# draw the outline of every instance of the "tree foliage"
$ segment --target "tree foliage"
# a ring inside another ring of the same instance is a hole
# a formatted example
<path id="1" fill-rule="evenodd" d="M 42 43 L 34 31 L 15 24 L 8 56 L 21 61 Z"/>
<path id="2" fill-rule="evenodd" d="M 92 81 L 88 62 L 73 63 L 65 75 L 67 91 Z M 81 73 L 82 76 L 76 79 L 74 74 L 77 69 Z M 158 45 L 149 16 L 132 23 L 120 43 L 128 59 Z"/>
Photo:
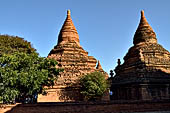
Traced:
<path id="1" fill-rule="evenodd" d="M 51 59 L 40 57 L 35 53 L 30 54 L 22 53 L 17 52 L 10 55 L 8 54 L 3 54 L 0 58 L 0 101 L 2 101 L 6 103 L 10 103 L 11 102 L 17 98 L 25 98 L 25 97 L 34 95 L 42 92 L 44 88 L 42 87 L 45 86 L 49 86 L 54 85 L 54 82 L 60 70 L 55 67 L 57 63 L 57 62 Z"/>
<path id="2" fill-rule="evenodd" d="M 31 45 L 31 43 L 25 40 L 24 39 L 17 36 L 16 37 L 14 36 L 4 35 L 0 35 L 0 56 L 3 54 L 11 54 L 17 52 L 22 52 L 30 54 L 35 52 L 36 51 Z"/>
<path id="3" fill-rule="evenodd" d="M 108 84 L 107 80 L 106 80 L 104 75 L 100 72 L 95 72 L 88 74 L 84 76 L 80 79 L 81 90 L 81 94 L 83 94 L 84 98 L 87 100 L 95 100 L 101 98 L 107 89 L 108 88 Z"/>

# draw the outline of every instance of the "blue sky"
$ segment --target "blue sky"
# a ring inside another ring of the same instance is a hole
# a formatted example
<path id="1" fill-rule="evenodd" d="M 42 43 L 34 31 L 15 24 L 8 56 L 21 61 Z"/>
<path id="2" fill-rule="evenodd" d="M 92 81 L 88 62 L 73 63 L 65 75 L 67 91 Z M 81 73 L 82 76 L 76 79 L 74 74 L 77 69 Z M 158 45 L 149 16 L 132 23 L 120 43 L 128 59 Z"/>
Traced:
<path id="1" fill-rule="evenodd" d="M 140 12 L 142 9 L 145 11 L 145 15 L 149 23 L 157 34 L 158 43 L 162 44 L 164 48 L 166 48 L 169 52 L 170 48 L 170 0 L 0 0 L 0 33 L 23 37 L 26 40 L 30 41 L 40 54 L 40 56 L 46 57 L 50 51 L 57 43 L 58 34 L 64 21 L 66 17 L 66 13 L 67 9 L 71 9 L 71 15 L 75 26 L 79 34 L 80 39 L 80 43 L 85 50 L 89 52 L 89 54 L 100 60 L 101 64 L 105 71 L 109 72 L 109 70 L 114 69 L 117 64 L 117 60 L 119 57 L 123 63 L 123 58 L 128 50 L 132 45 L 133 41 L 133 37 L 139 23 L 140 17 Z"/>

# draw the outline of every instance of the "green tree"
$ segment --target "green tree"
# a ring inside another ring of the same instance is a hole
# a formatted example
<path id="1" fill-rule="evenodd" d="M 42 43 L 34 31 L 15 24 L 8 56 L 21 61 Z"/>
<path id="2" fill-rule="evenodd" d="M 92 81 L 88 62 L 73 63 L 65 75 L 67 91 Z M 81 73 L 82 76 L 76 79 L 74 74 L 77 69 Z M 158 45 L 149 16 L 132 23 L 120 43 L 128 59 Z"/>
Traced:
<path id="1" fill-rule="evenodd" d="M 30 54 L 35 52 L 36 51 L 31 45 L 31 43 L 25 40 L 24 39 L 17 36 L 1 35 L 0 36 L 0 56 L 3 54 L 11 54 L 17 52 L 22 52 Z"/>
<path id="2" fill-rule="evenodd" d="M 108 84 L 107 80 L 106 80 L 104 75 L 100 72 L 95 72 L 88 74 L 84 76 L 80 79 L 81 90 L 81 94 L 83 95 L 85 100 L 95 100 L 100 99 L 108 88 Z"/>
<path id="3" fill-rule="evenodd" d="M 57 62 L 51 59 L 49 59 L 41 57 L 38 56 L 37 53 L 28 54 L 24 53 L 21 53 L 17 52 L 19 53 L 14 53 L 10 55 L 8 54 L 3 54 L 0 58 L 0 101 L 2 101 L 5 103 L 9 103 L 16 99 L 17 98 L 19 99 L 34 95 L 40 93 L 42 93 L 44 89 L 44 86 L 49 86 L 54 85 L 54 81 L 56 80 L 60 70 L 55 67 L 57 63 Z"/>

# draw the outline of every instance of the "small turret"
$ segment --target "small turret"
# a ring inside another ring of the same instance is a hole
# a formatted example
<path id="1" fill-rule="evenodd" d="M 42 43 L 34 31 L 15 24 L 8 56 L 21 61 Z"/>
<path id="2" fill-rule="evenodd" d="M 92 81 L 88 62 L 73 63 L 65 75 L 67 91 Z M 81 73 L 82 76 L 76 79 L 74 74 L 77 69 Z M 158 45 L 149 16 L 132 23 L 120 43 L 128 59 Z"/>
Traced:
<path id="1" fill-rule="evenodd" d="M 103 70 L 99 60 L 98 59 L 98 63 L 96 69 L 102 69 Z"/>

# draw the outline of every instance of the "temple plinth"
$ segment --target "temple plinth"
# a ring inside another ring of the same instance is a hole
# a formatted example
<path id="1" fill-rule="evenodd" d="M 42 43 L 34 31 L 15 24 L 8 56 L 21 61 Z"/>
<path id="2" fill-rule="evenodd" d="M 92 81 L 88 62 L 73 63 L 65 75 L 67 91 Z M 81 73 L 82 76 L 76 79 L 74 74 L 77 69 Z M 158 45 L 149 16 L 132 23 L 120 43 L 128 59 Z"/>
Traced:
<path id="1" fill-rule="evenodd" d="M 97 64 L 100 66 L 96 67 L 97 60 L 92 56 L 88 56 L 88 52 L 83 49 L 80 44 L 79 37 L 78 33 L 73 23 L 71 17 L 71 13 L 69 9 L 67 12 L 67 16 L 63 25 L 59 33 L 57 45 L 51 50 L 48 56 L 48 58 L 50 58 L 55 59 L 58 63 L 57 68 L 61 68 L 65 70 L 64 71 L 60 73 L 57 80 L 55 84 L 52 88 L 48 88 L 47 93 L 47 95 L 40 95 L 38 99 L 39 102 L 56 102 L 75 101 L 81 101 L 82 97 L 80 93 L 79 79 L 83 76 L 89 73 L 96 71 L 100 71 L 106 75 L 107 77 L 107 73 L 104 72 L 100 64 Z"/>
<path id="2" fill-rule="evenodd" d="M 116 75 L 113 77 L 112 82 L 111 91 L 113 92 L 112 99 L 115 100 L 157 100 L 170 99 L 170 53 L 159 44 L 157 42 L 156 34 L 148 23 L 144 15 L 144 11 L 141 11 L 141 17 L 139 25 L 135 33 L 133 40 L 133 44 L 134 44 L 128 51 L 128 52 L 124 58 L 124 63 L 118 65 L 115 69 L 115 71 Z"/>

